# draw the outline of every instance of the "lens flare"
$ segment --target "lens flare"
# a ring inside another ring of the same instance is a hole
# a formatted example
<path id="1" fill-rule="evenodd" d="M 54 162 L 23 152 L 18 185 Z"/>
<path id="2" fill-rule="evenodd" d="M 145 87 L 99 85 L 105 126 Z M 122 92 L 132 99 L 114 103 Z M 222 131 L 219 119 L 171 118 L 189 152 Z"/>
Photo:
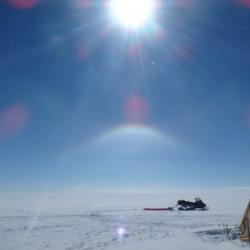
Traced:
<path id="1" fill-rule="evenodd" d="M 29 114 L 27 109 L 24 105 L 20 104 L 18 104 L 10 106 L 0 113 L 0 137 L 9 138 L 13 137 L 13 136 L 17 135 L 23 131 L 27 125 L 29 120 Z"/>
<path id="2" fill-rule="evenodd" d="M 125 150 L 134 150 L 134 147 L 147 148 L 158 147 L 175 147 L 179 145 L 179 143 L 177 139 L 170 135 L 165 134 L 156 128 L 142 125 L 136 125 L 129 124 L 121 126 L 115 127 L 92 139 L 90 142 L 89 146 L 91 145 L 98 148 L 105 150 L 109 148 L 114 148 L 114 150 L 124 149 Z"/>
<path id="3" fill-rule="evenodd" d="M 127 235 L 127 230 L 125 228 L 121 227 L 120 226 L 117 230 L 117 234 L 120 240 L 122 240 L 124 237 L 125 236 Z"/>
<path id="4" fill-rule="evenodd" d="M 248 8 L 250 8 L 250 0 L 238 0 L 239 4 L 240 4 Z"/>
<path id="5" fill-rule="evenodd" d="M 126 101 L 124 109 L 125 115 L 128 121 L 134 123 L 140 123 L 146 120 L 147 117 L 149 113 L 149 105 L 147 101 L 142 96 L 134 95 L 132 96 L 130 96 Z"/>
<path id="6" fill-rule="evenodd" d="M 16 8 L 21 9 L 23 10 L 32 8 L 36 6 L 37 4 L 38 6 L 39 0 L 8 0 L 8 3 L 12 6 Z"/>

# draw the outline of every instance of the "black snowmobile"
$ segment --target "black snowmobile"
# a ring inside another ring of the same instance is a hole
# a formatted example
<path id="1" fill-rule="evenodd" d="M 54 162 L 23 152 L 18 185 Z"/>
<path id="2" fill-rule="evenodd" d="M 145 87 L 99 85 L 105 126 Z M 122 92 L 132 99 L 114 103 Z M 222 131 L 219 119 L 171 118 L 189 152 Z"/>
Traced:
<path id="1" fill-rule="evenodd" d="M 199 198 L 195 198 L 195 201 L 193 202 L 188 201 L 184 200 L 178 200 L 177 203 L 178 210 L 184 211 L 201 210 L 207 210 L 208 208 L 206 204 Z"/>

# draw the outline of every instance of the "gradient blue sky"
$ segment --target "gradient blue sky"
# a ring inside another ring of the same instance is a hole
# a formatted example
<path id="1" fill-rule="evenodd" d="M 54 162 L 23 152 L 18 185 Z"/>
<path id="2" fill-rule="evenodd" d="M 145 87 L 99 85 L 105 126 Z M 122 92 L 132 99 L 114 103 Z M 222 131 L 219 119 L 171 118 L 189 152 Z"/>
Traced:
<path id="1" fill-rule="evenodd" d="M 176 0 L 162 1 L 155 21 L 156 27 L 136 33 L 129 32 L 113 24 L 108 18 L 107 9 L 103 1 L 48 1 L 8 0 L 0 2 L 0 145 L 0 189 L 80 187 L 81 186 L 108 188 L 157 188 L 233 186 L 249 186 L 250 166 L 250 0 L 201 1 L 195 0 L 186 1 Z"/>

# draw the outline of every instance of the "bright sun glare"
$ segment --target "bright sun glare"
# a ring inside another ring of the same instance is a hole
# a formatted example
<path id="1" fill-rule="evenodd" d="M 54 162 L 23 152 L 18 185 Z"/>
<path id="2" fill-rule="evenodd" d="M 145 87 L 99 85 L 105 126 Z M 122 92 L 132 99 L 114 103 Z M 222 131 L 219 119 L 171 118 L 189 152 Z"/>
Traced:
<path id="1" fill-rule="evenodd" d="M 114 19 L 116 20 L 125 27 L 129 29 L 133 29 L 134 30 L 146 25 L 147 23 L 151 21 L 153 15 L 154 9 L 154 4 L 153 0 L 112 0 L 111 3 L 111 13 Z"/>

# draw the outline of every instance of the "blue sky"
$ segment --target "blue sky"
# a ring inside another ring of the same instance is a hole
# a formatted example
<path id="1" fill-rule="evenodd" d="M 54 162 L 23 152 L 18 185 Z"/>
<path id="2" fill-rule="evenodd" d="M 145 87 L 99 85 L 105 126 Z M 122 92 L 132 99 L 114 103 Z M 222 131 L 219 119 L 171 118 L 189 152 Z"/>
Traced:
<path id="1" fill-rule="evenodd" d="M 120 27 L 111 24 L 107 12 L 107 8 L 102 1 L 76 1 L 44 1 L 18 0 L 1 2 L 0 53 L 0 187 L 4 189 L 83 186 L 107 188 L 139 187 L 166 188 L 185 187 L 244 186 L 248 185 L 250 157 L 250 76 L 249 72 L 250 60 L 250 1 L 176 1 L 162 1 L 154 21 L 156 26 L 136 32 L 129 32 Z"/>

